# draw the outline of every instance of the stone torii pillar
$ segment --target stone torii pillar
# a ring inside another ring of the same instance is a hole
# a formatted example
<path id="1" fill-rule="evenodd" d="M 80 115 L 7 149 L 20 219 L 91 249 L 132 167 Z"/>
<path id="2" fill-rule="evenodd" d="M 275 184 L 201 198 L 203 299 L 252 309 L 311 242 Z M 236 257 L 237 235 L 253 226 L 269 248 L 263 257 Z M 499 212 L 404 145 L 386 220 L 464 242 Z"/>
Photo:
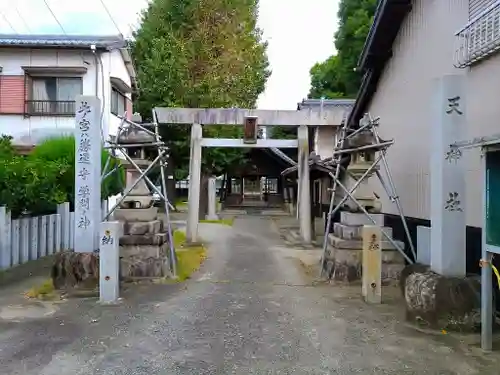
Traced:
<path id="1" fill-rule="evenodd" d="M 300 125 L 298 128 L 298 185 L 299 197 L 298 208 L 301 238 L 304 244 L 310 244 L 312 240 L 311 211 L 310 186 L 309 157 L 308 126 L 304 125 Z"/>
<path id="2" fill-rule="evenodd" d="M 193 123 L 191 130 L 191 139 L 189 171 L 188 209 L 188 216 L 186 232 L 186 243 L 196 243 L 198 240 L 198 234 L 200 194 L 201 175 L 202 139 L 202 128 L 201 124 Z"/>

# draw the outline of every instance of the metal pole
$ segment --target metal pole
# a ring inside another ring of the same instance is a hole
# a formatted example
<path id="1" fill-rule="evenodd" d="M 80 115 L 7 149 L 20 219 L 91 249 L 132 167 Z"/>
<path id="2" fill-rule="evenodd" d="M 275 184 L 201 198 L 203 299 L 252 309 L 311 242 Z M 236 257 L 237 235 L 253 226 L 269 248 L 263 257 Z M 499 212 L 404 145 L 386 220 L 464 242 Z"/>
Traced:
<path id="1" fill-rule="evenodd" d="M 358 207 L 370 220 L 373 224 L 374 225 L 379 226 L 376 222 L 359 202 L 350 192 L 339 180 L 338 184 L 345 193 L 349 195 L 349 196 L 352 200 Z M 408 262 L 408 263 L 412 264 L 414 263 L 408 256 L 391 237 L 383 230 L 380 231 L 403 256 Z M 333 174 L 330 175 L 333 177 Z"/>
<path id="2" fill-rule="evenodd" d="M 108 218 L 114 211 L 122 202 L 128 195 L 137 185 L 143 178 L 152 168 L 164 154 L 163 150 L 160 157 L 160 155 L 155 158 L 153 162 L 149 165 L 134 182 L 123 194 L 123 195 L 115 204 L 110 210 L 104 218 L 103 221 L 106 221 Z"/>
<path id="3" fill-rule="evenodd" d="M 386 149 L 381 150 L 382 160 L 389 184 L 389 186 L 393 194 L 392 195 L 397 207 L 403 226 L 406 235 L 409 243 L 412 254 L 415 260 L 417 259 L 416 251 L 415 250 L 410 234 L 403 211 L 403 209 L 398 195 L 397 194 L 396 189 L 386 158 L 385 153 L 386 155 Z M 377 129 L 374 127 L 372 127 L 372 131 L 378 143 L 380 144 L 380 138 Z"/>
<path id="4" fill-rule="evenodd" d="M 331 197 L 330 201 L 326 227 L 323 241 L 322 254 L 320 266 L 320 272 L 319 277 L 321 278 L 323 274 L 324 263 L 328 241 L 328 236 L 331 224 L 333 214 L 332 212 L 334 205 L 337 183 L 340 173 L 340 168 L 341 154 L 337 158 L 335 176 L 333 179 L 333 184 Z M 342 128 L 340 140 L 337 141 L 335 146 L 336 148 L 340 142 L 340 148 L 342 148 L 344 144 L 345 136 L 347 129 L 347 121 Z"/>
<path id="5" fill-rule="evenodd" d="M 152 189 L 158 194 L 159 194 L 160 198 L 165 199 L 166 199 L 168 206 L 173 209 L 173 207 L 166 197 L 163 194 L 152 182 L 146 175 L 143 177 L 145 181 L 149 186 Z M 143 172 L 141 168 L 136 164 L 130 156 L 125 153 L 124 154 L 125 158 L 129 161 L 136 170 L 141 173 Z"/>
<path id="6" fill-rule="evenodd" d="M 394 140 L 391 140 L 386 142 L 369 145 L 362 146 L 355 148 L 339 150 L 334 152 L 334 155 L 350 153 L 355 152 L 357 152 L 369 149 L 379 149 L 382 147 L 387 147 L 393 144 L 394 144 Z"/>
<path id="7" fill-rule="evenodd" d="M 177 275 L 177 259 L 173 241 L 172 229 L 171 226 L 169 208 L 169 203 L 167 197 L 167 191 L 165 177 L 164 167 L 165 165 L 160 148 L 158 148 L 158 157 L 160 157 L 160 166 L 162 187 L 164 195 L 164 199 L 165 219 L 167 222 L 167 233 L 169 240 L 169 246 L 171 262 L 172 273 L 175 278 Z M 156 113 L 153 108 L 152 112 L 154 127 L 154 131 L 155 137 L 157 142 L 160 142 L 160 138 Z"/>
<path id="8" fill-rule="evenodd" d="M 378 163 L 380 160 L 380 155 L 379 157 L 364 173 L 356 182 L 352 187 L 350 190 L 350 193 L 353 194 L 357 188 L 366 177 Z M 333 210 L 331 214 L 332 217 L 342 205 L 348 199 L 350 195 L 345 195 L 342 199 L 336 206 Z M 334 177 L 332 173 L 331 172 L 330 175 L 333 179 Z"/>
<path id="9" fill-rule="evenodd" d="M 487 214 L 487 187 L 488 180 L 486 166 L 486 158 L 487 156 L 483 149 L 481 149 L 482 185 L 483 189 L 482 198 L 482 211 L 483 215 L 482 228 L 482 239 L 481 284 L 481 348 L 485 351 L 492 351 L 493 303 L 492 298 L 493 294 L 492 281 L 492 269 L 491 264 L 493 256 L 487 249 L 486 236 L 487 224 L 486 220 Z"/>

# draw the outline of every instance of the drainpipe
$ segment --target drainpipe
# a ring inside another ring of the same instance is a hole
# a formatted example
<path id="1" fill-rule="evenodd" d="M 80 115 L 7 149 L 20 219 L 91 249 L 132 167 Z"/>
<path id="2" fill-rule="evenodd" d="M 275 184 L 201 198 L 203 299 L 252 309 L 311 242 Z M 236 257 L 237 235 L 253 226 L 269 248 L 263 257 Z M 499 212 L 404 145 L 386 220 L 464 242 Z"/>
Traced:
<path id="1" fill-rule="evenodd" d="M 99 60 L 96 53 L 96 45 L 91 45 L 91 47 L 90 47 L 94 57 L 95 69 L 95 94 L 97 98 L 98 96 L 98 86 L 99 68 Z"/>

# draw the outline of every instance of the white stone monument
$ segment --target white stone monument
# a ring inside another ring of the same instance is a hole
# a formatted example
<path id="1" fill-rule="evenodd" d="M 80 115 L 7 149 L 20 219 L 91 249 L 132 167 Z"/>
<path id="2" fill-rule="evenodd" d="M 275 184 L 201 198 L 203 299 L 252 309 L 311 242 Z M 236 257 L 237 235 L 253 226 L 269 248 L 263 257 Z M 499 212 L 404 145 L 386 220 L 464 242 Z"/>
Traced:
<path id="1" fill-rule="evenodd" d="M 435 80 L 435 94 L 433 100 L 433 118 L 429 135 L 432 141 L 431 169 L 431 269 L 444 276 L 462 277 L 466 275 L 466 251 L 465 178 L 465 168 L 461 150 L 449 148 L 452 143 L 464 139 L 466 134 L 465 97 L 464 76 L 458 75 L 449 75 Z"/>
<path id="2" fill-rule="evenodd" d="M 98 238 L 99 224 L 102 220 L 101 215 L 101 124 L 100 120 L 101 106 L 100 100 L 96 97 L 90 96 L 77 96 L 75 118 L 76 122 L 75 131 L 75 206 L 74 251 L 79 252 L 93 252 L 99 248 Z"/>

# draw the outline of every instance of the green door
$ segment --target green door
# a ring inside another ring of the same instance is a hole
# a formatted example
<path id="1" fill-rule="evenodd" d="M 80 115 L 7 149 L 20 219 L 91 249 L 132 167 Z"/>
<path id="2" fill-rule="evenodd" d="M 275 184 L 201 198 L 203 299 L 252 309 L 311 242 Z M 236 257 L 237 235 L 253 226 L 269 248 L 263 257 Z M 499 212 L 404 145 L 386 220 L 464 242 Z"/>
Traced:
<path id="1" fill-rule="evenodd" d="M 485 183 L 486 187 L 486 244 L 500 247 L 500 151 L 490 151 L 485 154 L 486 160 L 486 179 Z"/>

